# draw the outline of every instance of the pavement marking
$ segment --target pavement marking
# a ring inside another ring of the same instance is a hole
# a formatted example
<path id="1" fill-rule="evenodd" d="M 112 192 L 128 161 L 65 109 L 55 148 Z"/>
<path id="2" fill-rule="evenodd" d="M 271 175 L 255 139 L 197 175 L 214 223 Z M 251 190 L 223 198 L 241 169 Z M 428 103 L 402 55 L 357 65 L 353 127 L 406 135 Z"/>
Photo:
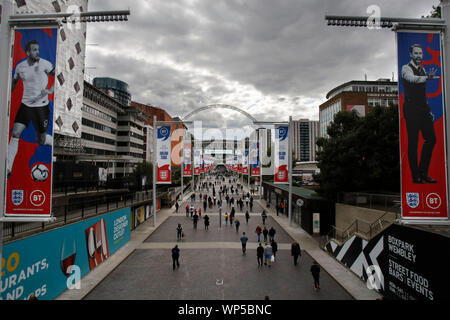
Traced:
<path id="1" fill-rule="evenodd" d="M 145 242 L 135 248 L 138 249 L 144 250 L 149 249 L 172 249 L 176 243 L 180 249 L 242 249 L 241 242 L 190 242 L 174 241 L 172 242 Z M 287 243 L 278 243 L 278 250 L 291 250 L 291 244 Z M 247 243 L 247 249 L 256 249 L 259 245 L 256 243 Z"/>

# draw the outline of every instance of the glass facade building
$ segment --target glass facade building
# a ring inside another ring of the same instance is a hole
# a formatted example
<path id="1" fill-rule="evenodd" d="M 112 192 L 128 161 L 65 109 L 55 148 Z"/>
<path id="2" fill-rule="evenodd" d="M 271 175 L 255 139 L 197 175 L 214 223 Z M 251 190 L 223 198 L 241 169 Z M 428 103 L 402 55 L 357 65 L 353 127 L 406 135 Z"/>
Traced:
<path id="1" fill-rule="evenodd" d="M 98 77 L 93 79 L 93 85 L 101 90 L 110 96 L 118 100 L 126 106 L 130 106 L 131 102 L 131 95 L 129 91 L 129 87 L 127 83 L 116 79 L 105 77 Z"/>

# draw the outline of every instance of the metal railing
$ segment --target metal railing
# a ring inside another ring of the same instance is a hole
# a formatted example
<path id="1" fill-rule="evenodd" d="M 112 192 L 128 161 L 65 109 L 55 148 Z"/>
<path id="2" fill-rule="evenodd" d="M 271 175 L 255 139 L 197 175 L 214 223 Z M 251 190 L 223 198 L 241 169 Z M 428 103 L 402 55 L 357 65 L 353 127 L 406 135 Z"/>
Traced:
<path id="1" fill-rule="evenodd" d="M 361 207 L 383 211 L 387 211 L 391 210 L 397 206 L 400 202 L 401 198 L 399 194 L 377 194 L 354 192 L 342 192 L 337 194 L 337 203 L 346 204 Z"/>
<path id="2" fill-rule="evenodd" d="M 92 195 L 91 199 L 87 198 L 69 199 L 68 203 L 62 204 L 53 203 L 52 209 L 55 220 L 51 222 L 5 222 L 3 225 L 3 240 L 7 242 L 17 238 L 61 226 L 109 212 L 114 210 L 151 202 L 152 202 L 152 190 L 145 191 L 122 193 L 118 193 L 110 195 Z M 158 198 L 163 197 L 165 192 L 157 193 Z"/>
<path id="3" fill-rule="evenodd" d="M 323 249 L 331 240 L 336 240 L 339 244 L 343 244 L 355 234 L 369 241 L 392 224 L 399 218 L 400 212 L 400 207 L 399 203 L 395 203 L 392 207 L 388 208 L 381 217 L 377 218 L 374 222 L 369 222 L 364 220 L 360 218 L 356 218 L 351 225 L 344 230 L 332 226 L 332 230 L 326 235 L 321 239 L 320 244 Z"/>

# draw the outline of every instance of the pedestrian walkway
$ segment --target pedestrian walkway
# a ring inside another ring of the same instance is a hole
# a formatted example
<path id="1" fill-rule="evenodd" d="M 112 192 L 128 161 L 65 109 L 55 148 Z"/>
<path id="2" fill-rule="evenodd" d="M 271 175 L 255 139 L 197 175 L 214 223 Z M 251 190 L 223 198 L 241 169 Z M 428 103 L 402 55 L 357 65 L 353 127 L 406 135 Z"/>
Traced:
<path id="1" fill-rule="evenodd" d="M 271 267 L 258 267 L 256 256 L 257 239 L 254 231 L 257 225 L 262 225 L 260 214 L 253 212 L 247 226 L 243 213 L 236 214 L 241 223 L 238 233 L 234 226 L 226 225 L 224 220 L 219 223 L 218 209 L 207 213 L 210 218 L 209 230 L 205 230 L 203 220 L 199 220 L 196 230 L 190 217 L 186 217 L 184 207 L 180 206 L 177 214 L 173 208 L 161 210 L 157 215 L 157 225 L 153 227 L 153 219 L 148 220 L 131 233 L 131 240 L 106 261 L 97 267 L 81 280 L 81 290 L 68 290 L 57 299 L 193 299 L 251 299 L 260 300 L 268 294 L 272 299 L 295 300 L 341 300 L 356 299 L 373 300 L 380 297 L 374 290 L 368 290 L 365 283 L 321 249 L 313 238 L 296 225 L 289 226 L 287 216 L 276 216 L 274 209 L 268 209 L 267 227 L 274 226 L 277 232 L 275 236 L 278 246 L 276 261 Z M 313 281 L 309 269 L 314 258 L 321 266 L 321 291 L 317 292 L 313 290 Z M 295 267 L 290 252 L 290 245 L 293 239 L 299 242 L 303 251 L 299 265 Z M 176 243 L 181 250 L 180 269 L 172 270 L 170 250 Z M 239 238 L 245 231 L 249 239 L 247 246 L 247 254 L 243 257 Z M 178 223 L 182 224 L 186 237 L 183 241 L 177 241 L 175 229 Z M 264 200 L 254 200 L 258 208 L 266 208 Z M 184 200 L 188 202 L 190 194 L 186 194 Z"/>

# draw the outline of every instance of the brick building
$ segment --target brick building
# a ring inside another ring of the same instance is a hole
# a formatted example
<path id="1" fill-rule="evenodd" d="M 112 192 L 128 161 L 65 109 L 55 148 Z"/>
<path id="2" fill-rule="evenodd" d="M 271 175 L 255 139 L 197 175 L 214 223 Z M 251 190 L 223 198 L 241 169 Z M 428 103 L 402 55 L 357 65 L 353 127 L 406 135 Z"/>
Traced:
<path id="1" fill-rule="evenodd" d="M 327 101 L 319 106 L 319 134 L 322 138 L 327 136 L 327 128 L 333 120 L 335 114 L 341 111 L 346 111 L 355 110 L 361 116 L 365 116 L 371 107 L 378 105 L 386 107 L 390 105 L 398 105 L 398 83 L 387 79 L 379 79 L 375 81 L 358 81 L 354 80 L 340 85 L 332 90 L 326 95 Z"/>
<path id="2" fill-rule="evenodd" d="M 149 117 L 145 124 L 153 128 L 153 118 L 156 114 L 157 121 L 181 121 L 181 119 L 177 117 L 172 118 L 166 111 L 160 108 L 153 106 L 131 101 L 131 107 L 139 109 L 142 112 Z M 172 140 L 171 144 L 173 153 L 178 154 L 173 156 L 172 157 L 172 166 L 181 166 L 181 150 L 182 152 L 181 143 L 184 131 L 185 130 L 181 130 L 175 131 L 178 129 L 187 129 L 182 123 L 176 124 L 171 124 Z"/>

